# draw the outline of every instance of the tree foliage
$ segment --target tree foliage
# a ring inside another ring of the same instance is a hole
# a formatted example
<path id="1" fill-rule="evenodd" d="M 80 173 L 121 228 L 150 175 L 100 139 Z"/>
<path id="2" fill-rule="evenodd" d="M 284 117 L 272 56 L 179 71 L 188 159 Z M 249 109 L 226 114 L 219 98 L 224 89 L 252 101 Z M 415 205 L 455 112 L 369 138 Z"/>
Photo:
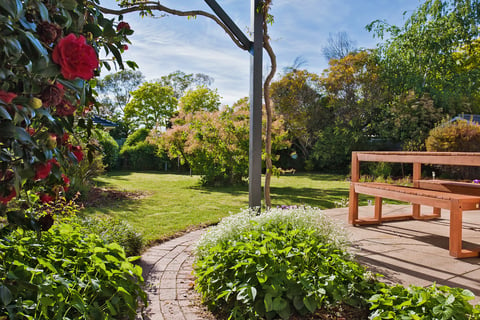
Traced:
<path id="1" fill-rule="evenodd" d="M 170 87 L 164 87 L 157 83 L 145 83 L 136 90 L 131 92 L 132 98 L 125 108 L 125 119 L 132 122 L 134 127 L 137 128 L 144 127 L 150 129 L 163 127 L 165 128 L 176 110 L 177 104 L 177 100 L 174 95 L 174 90 Z"/>
<path id="2" fill-rule="evenodd" d="M 179 115 L 172 120 L 173 126 L 158 138 L 159 143 L 167 150 L 171 158 L 179 157 L 189 165 L 193 173 L 201 175 L 203 184 L 208 185 L 226 185 L 243 183 L 248 176 L 249 135 L 249 112 L 247 99 L 242 99 L 231 107 L 223 110 L 210 112 L 203 110 L 187 113 L 180 109 Z M 276 120 L 273 127 L 274 137 L 273 141 L 276 148 L 284 147 L 289 144 L 285 139 L 285 134 L 281 120 Z"/>
<path id="3" fill-rule="evenodd" d="M 193 74 L 187 74 L 182 71 L 178 70 L 171 73 L 155 81 L 159 83 L 163 86 L 169 86 L 173 88 L 175 96 L 178 99 L 184 95 L 187 90 L 191 90 L 195 87 L 208 87 L 214 82 L 213 78 L 207 75 L 201 73 Z"/>
<path id="4" fill-rule="evenodd" d="M 309 72 L 305 70 L 294 70 L 284 75 L 280 80 L 272 83 L 272 99 L 275 105 L 275 111 L 283 117 L 286 129 L 292 142 L 296 147 L 302 153 L 305 160 L 309 159 L 310 152 L 315 140 L 315 132 L 324 124 L 329 121 L 329 117 L 324 114 L 325 109 L 322 105 L 323 91 L 318 75 Z"/>
<path id="5" fill-rule="evenodd" d="M 179 109 L 186 113 L 200 111 L 209 111 L 211 112 L 219 110 L 220 104 L 220 97 L 216 89 L 214 90 L 208 88 L 204 86 L 199 86 L 194 90 L 190 90 L 186 91 L 184 95 L 179 99 Z"/>
<path id="6" fill-rule="evenodd" d="M 458 54 L 459 50 L 465 52 L 464 59 L 476 54 L 475 43 L 480 34 L 478 26 L 480 22 L 480 3 L 476 0 L 426 0 L 419 7 L 408 19 L 403 27 L 389 26 L 383 21 L 375 21 L 368 26 L 368 30 L 373 30 L 377 36 L 383 37 L 386 32 L 391 34 L 391 38 L 379 47 L 378 55 L 384 71 L 383 75 L 390 88 L 395 94 L 400 95 L 412 90 L 419 96 L 428 93 L 437 105 L 441 107 L 446 113 L 453 114 L 465 111 L 478 111 L 477 107 L 467 102 L 478 95 L 478 90 L 480 83 L 480 73 L 477 67 L 461 68 L 466 62 Z M 471 64 L 474 60 L 468 60 Z"/>

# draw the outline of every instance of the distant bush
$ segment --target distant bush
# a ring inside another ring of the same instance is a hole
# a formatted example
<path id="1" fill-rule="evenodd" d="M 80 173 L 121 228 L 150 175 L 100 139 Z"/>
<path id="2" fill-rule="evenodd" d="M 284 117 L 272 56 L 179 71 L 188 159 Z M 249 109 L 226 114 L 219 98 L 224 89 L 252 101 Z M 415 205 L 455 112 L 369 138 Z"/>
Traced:
<path id="1" fill-rule="evenodd" d="M 140 128 L 127 137 L 126 141 L 123 145 L 123 147 L 134 146 L 141 142 L 145 141 L 149 134 L 149 129 L 145 128 Z"/>
<path id="2" fill-rule="evenodd" d="M 106 169 L 111 170 L 117 167 L 118 163 L 119 151 L 119 147 L 117 142 L 112 138 L 108 132 L 100 132 L 99 134 L 98 141 L 101 147 L 103 155 L 102 159 Z"/>
<path id="3" fill-rule="evenodd" d="M 120 150 L 120 159 L 123 169 L 143 171 L 144 170 L 162 170 L 165 166 L 165 162 L 169 162 L 168 158 L 165 153 L 160 150 L 158 145 L 148 139 L 149 134 L 149 130 L 145 128 L 141 128 L 129 136 Z"/>
<path id="4" fill-rule="evenodd" d="M 444 152 L 480 152 L 480 125 L 466 120 L 458 120 L 456 121 L 443 123 L 430 131 L 429 136 L 426 140 L 426 145 L 427 151 Z M 455 167 L 441 166 L 440 169 L 445 173 L 461 179 L 477 179 L 480 174 L 480 168 L 464 167 Z"/>
<path id="5" fill-rule="evenodd" d="M 73 224 L 58 224 L 40 236 L 33 232 L 17 231 L 0 239 L 0 319 L 134 319 L 140 301 L 146 302 L 146 295 L 141 286 L 143 281 L 141 268 L 130 263 L 135 259 L 126 258 L 124 250 L 116 243 L 107 244 L 95 234 L 84 234 L 80 228 Z"/>
<path id="6" fill-rule="evenodd" d="M 108 243 L 117 243 L 122 246 L 127 256 L 137 256 L 141 254 L 144 243 L 142 235 L 139 233 L 135 232 L 133 228 L 125 222 L 121 220 L 109 217 L 88 217 L 86 218 L 78 218 L 74 221 L 80 225 L 85 234 L 92 233 L 97 235 Z"/>

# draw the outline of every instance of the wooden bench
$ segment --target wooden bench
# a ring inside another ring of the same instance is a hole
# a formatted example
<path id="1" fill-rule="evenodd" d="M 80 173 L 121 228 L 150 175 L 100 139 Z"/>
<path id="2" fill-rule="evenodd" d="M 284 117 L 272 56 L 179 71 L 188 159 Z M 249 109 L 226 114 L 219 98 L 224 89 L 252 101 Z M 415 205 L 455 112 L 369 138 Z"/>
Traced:
<path id="1" fill-rule="evenodd" d="M 480 166 L 480 153 L 416 152 L 352 152 L 352 173 L 350 190 L 349 213 L 349 223 L 354 225 L 377 224 L 388 221 L 394 221 L 410 219 L 420 220 L 435 219 L 440 217 L 441 209 L 450 210 L 449 254 L 458 258 L 474 257 L 479 255 L 479 251 L 468 250 L 462 249 L 462 217 L 463 211 L 480 209 L 480 185 L 468 183 L 444 180 L 421 180 L 421 165 L 424 164 Z M 413 163 L 413 187 L 371 182 L 360 182 L 360 161 L 390 162 L 397 163 Z M 412 203 L 412 213 L 402 215 L 382 216 L 382 203 L 384 198 Z M 358 197 L 359 193 L 375 197 L 374 215 L 370 218 L 358 218 Z M 421 205 L 433 207 L 433 214 L 421 214 Z"/>

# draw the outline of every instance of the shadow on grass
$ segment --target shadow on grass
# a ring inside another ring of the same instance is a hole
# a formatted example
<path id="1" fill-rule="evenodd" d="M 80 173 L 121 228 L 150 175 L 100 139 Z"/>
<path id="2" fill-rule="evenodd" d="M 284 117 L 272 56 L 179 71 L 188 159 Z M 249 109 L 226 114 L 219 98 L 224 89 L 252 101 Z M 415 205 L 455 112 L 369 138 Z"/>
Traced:
<path id="1" fill-rule="evenodd" d="M 348 190 L 341 188 L 324 189 L 310 188 L 277 187 L 271 187 L 271 197 L 273 206 L 285 204 L 286 205 L 305 205 L 324 209 L 335 208 L 335 202 L 339 202 L 346 198 L 348 198 L 349 194 Z"/>

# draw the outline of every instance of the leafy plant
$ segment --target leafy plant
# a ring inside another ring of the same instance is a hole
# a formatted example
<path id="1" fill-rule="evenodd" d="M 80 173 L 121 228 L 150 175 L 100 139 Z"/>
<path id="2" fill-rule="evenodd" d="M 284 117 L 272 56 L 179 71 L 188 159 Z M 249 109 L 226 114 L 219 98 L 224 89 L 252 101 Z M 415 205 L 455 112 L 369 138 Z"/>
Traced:
<path id="1" fill-rule="evenodd" d="M 371 312 L 369 319 L 373 320 L 390 319 L 422 319 L 427 320 L 439 319 L 443 320 L 452 319 L 460 320 L 467 319 L 480 319 L 480 306 L 472 306 L 468 301 L 474 298 L 473 293 L 468 290 L 457 288 L 452 288 L 445 286 L 437 287 L 435 284 L 427 288 L 412 286 L 406 288 L 399 285 L 390 287 L 386 286 L 368 300 Z"/>
<path id="2" fill-rule="evenodd" d="M 144 243 L 142 235 L 134 231 L 134 230 L 129 224 L 122 220 L 105 216 L 107 217 L 95 217 L 79 218 L 75 221 L 80 225 L 85 233 L 92 233 L 97 235 L 107 243 L 119 243 L 125 251 L 126 256 L 136 256 L 140 255 L 143 248 Z"/>
<path id="3" fill-rule="evenodd" d="M 75 224 L 58 224 L 38 237 L 35 233 L 19 230 L 0 240 L 0 318 L 6 317 L 13 319 L 134 319 L 139 301 L 146 303 L 146 295 L 141 286 L 143 281 L 141 268 L 132 264 L 135 258 L 126 258 L 124 250 L 116 243 L 107 244 L 95 234 L 86 234 Z"/>
<path id="4" fill-rule="evenodd" d="M 103 163 L 107 170 L 111 170 L 117 167 L 117 165 L 119 154 L 119 148 L 118 144 L 108 132 L 99 131 L 97 134 L 98 138 L 99 145 L 101 146 L 102 152 L 102 156 Z"/>
<path id="5" fill-rule="evenodd" d="M 201 293 L 204 301 L 213 311 L 224 313 L 231 319 L 256 319 L 261 318 L 272 319 L 276 317 L 287 319 L 294 314 L 305 315 L 323 307 L 329 307 L 341 303 L 364 309 L 366 299 L 373 294 L 376 284 L 368 275 L 363 267 L 352 261 L 346 252 L 338 248 L 337 244 L 318 232 L 312 225 L 300 227 L 305 221 L 298 224 L 273 219 L 274 214 L 263 220 L 252 219 L 246 224 L 241 223 L 235 235 L 229 232 L 223 232 L 231 236 L 221 240 L 218 238 L 211 242 L 203 240 L 203 249 L 198 252 L 195 268 L 197 290 Z M 205 237 L 211 237 L 210 232 Z"/>

